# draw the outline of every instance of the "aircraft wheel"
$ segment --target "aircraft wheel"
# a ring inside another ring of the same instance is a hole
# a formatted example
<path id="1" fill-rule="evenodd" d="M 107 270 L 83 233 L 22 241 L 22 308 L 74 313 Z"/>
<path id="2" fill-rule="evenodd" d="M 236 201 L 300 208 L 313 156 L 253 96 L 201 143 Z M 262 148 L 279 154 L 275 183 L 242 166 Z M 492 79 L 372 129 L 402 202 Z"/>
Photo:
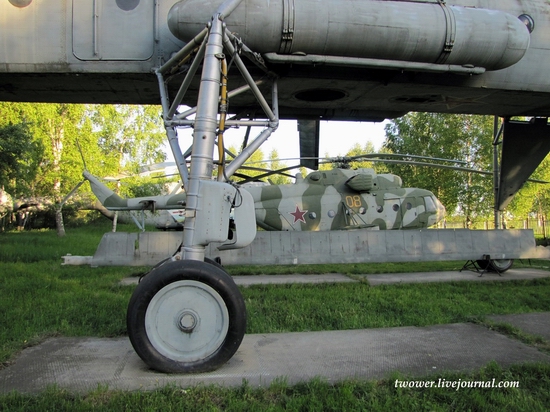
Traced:
<path id="1" fill-rule="evenodd" d="M 246 310 L 243 297 L 232 279 L 226 272 L 214 265 L 198 261 L 185 260 L 167 263 L 156 269 L 154 273 L 143 279 L 134 292 L 130 300 L 127 315 L 127 326 L 131 343 L 137 353 L 148 366 L 161 372 L 176 373 L 195 373 L 215 370 L 230 359 L 241 344 L 246 328 Z"/>
<path id="2" fill-rule="evenodd" d="M 490 268 L 494 271 L 502 273 L 511 268 L 513 264 L 513 259 L 496 259 L 490 261 Z"/>
<path id="3" fill-rule="evenodd" d="M 478 260 L 477 263 L 481 269 L 489 271 L 493 271 L 502 273 L 511 268 L 513 264 L 513 259 L 496 259 L 492 260 Z"/>

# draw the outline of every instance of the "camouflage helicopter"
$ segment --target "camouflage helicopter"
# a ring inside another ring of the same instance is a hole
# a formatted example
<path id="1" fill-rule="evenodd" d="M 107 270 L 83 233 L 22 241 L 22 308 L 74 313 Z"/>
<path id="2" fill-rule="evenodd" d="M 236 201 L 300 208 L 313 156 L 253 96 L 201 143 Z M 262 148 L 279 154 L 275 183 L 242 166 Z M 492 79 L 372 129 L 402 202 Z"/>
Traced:
<path id="1" fill-rule="evenodd" d="M 378 174 L 372 169 L 361 169 L 353 170 L 337 168 L 331 170 L 310 172 L 305 178 L 298 174 L 295 183 L 278 185 L 246 183 L 241 186 L 250 193 L 254 199 L 257 225 L 265 230 L 302 231 L 316 231 L 343 230 L 367 228 L 385 230 L 426 228 L 437 224 L 445 216 L 445 208 L 433 193 L 425 189 L 413 188 L 403 188 L 401 177 L 391 174 Z M 94 193 L 108 210 L 181 210 L 185 205 L 185 193 L 168 196 L 155 196 L 125 199 L 119 196 L 88 172 L 84 172 L 84 177 L 89 180 Z"/>
<path id="2" fill-rule="evenodd" d="M 255 201 L 256 219 L 258 226 L 266 230 L 285 230 L 312 231 L 343 230 L 365 228 L 372 228 L 384 230 L 399 229 L 420 229 L 435 225 L 444 218 L 445 208 L 432 192 L 424 189 L 412 188 L 403 188 L 401 177 L 391 174 L 378 174 L 372 169 L 361 169 L 353 170 L 337 168 L 325 171 L 314 171 L 303 178 L 299 174 L 294 184 L 245 187 L 252 195 Z"/>

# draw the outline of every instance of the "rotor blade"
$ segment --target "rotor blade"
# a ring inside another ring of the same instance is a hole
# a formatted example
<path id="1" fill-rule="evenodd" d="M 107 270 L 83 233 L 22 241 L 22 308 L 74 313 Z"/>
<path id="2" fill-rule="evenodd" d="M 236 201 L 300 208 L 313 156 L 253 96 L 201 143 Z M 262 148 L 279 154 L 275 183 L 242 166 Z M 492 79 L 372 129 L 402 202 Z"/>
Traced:
<path id="1" fill-rule="evenodd" d="M 460 160 L 454 159 L 439 158 L 427 156 L 414 155 L 406 154 L 384 153 L 369 153 L 371 154 L 359 155 L 349 157 L 352 159 L 367 158 L 369 159 L 374 157 L 375 158 L 379 157 L 400 158 L 422 159 L 427 160 L 441 161 L 455 163 L 464 164 L 468 164 L 468 162 Z"/>
<path id="2" fill-rule="evenodd" d="M 281 169 L 271 171 L 267 171 L 267 172 L 261 175 L 251 177 L 242 181 L 237 183 L 243 184 L 255 180 L 259 180 L 276 174 L 280 174 L 287 177 L 294 178 L 295 176 L 285 173 L 282 172 L 286 172 L 284 171 L 295 169 L 300 167 L 300 165 L 296 165 L 292 166 Z"/>
<path id="3" fill-rule="evenodd" d="M 457 166 L 444 165 L 440 164 L 423 162 L 408 161 L 402 160 L 378 159 L 371 159 L 368 161 L 395 164 L 404 164 L 418 166 L 439 168 L 465 172 L 471 173 L 475 173 L 485 175 L 493 175 L 493 171 L 485 171 L 476 169 L 468 168 Z M 532 179 L 528 179 L 528 181 L 536 183 L 550 183 L 550 182 L 541 180 Z"/>
<path id="4" fill-rule="evenodd" d="M 261 161 L 248 163 L 246 164 L 263 163 L 276 161 L 313 160 L 318 160 L 323 163 L 345 163 L 355 161 L 364 158 L 369 160 L 373 158 L 389 157 L 390 158 L 402 158 L 421 159 L 430 160 L 463 164 L 467 164 L 468 162 L 460 160 L 454 159 L 439 158 L 424 156 L 405 154 L 383 153 L 370 153 L 351 156 L 339 156 L 323 158 L 313 157 L 301 157 L 277 159 L 269 159 Z"/>

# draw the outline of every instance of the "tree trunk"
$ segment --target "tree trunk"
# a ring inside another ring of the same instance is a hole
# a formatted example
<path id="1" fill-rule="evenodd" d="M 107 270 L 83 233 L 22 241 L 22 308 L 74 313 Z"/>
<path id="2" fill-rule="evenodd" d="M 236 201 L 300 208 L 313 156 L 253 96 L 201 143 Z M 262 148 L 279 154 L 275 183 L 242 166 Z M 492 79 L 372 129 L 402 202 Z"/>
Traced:
<path id="1" fill-rule="evenodd" d="M 55 208 L 55 216 L 57 235 L 60 237 L 64 237 L 66 234 L 64 226 L 64 224 L 62 212 L 62 205 L 59 205 L 61 206 Z"/>

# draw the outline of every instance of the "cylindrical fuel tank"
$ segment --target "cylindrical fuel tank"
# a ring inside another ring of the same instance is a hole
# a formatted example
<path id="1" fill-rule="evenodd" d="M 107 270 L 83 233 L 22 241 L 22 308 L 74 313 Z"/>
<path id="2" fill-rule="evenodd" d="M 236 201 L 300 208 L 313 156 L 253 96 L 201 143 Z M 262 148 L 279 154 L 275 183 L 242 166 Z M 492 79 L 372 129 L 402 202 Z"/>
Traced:
<path id="1" fill-rule="evenodd" d="M 435 1 L 341 0 L 245 0 L 225 19 L 228 29 L 239 36 L 253 51 L 261 53 L 308 54 L 353 57 L 460 65 L 471 65 L 493 70 L 509 67 L 519 61 L 529 47 L 530 35 L 525 25 L 517 17 L 501 11 L 448 5 Z M 203 29 L 223 0 L 183 0 L 173 6 L 168 17 L 169 28 L 176 37 L 187 42 Z"/>

